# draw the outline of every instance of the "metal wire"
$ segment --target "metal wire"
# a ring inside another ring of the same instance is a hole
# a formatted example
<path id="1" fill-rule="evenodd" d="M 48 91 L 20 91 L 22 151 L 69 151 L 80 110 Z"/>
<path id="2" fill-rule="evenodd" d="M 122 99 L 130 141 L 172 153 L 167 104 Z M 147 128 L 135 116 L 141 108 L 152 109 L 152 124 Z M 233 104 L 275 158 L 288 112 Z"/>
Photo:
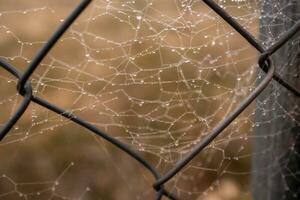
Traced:
<path id="1" fill-rule="evenodd" d="M 165 175 L 161 175 L 158 170 L 137 152 L 124 143 L 106 133 L 89 123 L 75 115 L 56 106 L 39 97 L 32 95 L 32 88 L 29 79 L 39 65 L 51 49 L 58 41 L 65 32 L 93 0 L 83 0 L 74 10 L 66 20 L 62 24 L 44 46 L 37 54 L 29 65 L 26 71 L 22 73 L 15 67 L 0 59 L 0 66 L 18 79 L 17 90 L 24 98 L 16 112 L 13 115 L 5 124 L 0 131 L 0 142 L 17 122 L 26 110 L 29 104 L 33 102 L 58 114 L 78 124 L 111 143 L 132 157 L 142 165 L 152 174 L 155 179 L 153 187 L 156 191 L 155 199 L 159 200 L 164 196 L 172 200 L 179 200 L 179 198 L 165 189 L 164 185 L 186 166 L 195 157 L 206 147 L 248 107 L 270 83 L 273 78 L 275 80 L 292 93 L 300 98 L 300 91 L 281 78 L 275 71 L 274 65 L 272 65 L 271 56 L 297 33 L 300 29 L 300 20 L 276 42 L 269 49 L 264 49 L 255 38 L 236 21 L 222 8 L 212 0 L 201 0 L 208 6 L 218 14 L 222 18 L 258 51 L 260 54 L 258 62 L 259 66 L 266 74 L 262 81 L 257 86 L 240 104 L 236 109 L 232 112 L 222 121 L 203 139 L 182 159 L 171 169 Z"/>

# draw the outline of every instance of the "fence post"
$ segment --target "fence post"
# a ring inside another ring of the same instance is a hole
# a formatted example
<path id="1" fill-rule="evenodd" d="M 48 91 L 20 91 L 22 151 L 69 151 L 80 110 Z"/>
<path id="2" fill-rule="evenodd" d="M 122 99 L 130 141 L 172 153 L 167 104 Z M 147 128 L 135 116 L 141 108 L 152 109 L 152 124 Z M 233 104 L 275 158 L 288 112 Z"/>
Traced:
<path id="1" fill-rule="evenodd" d="M 252 190 L 254 200 L 267 200 L 300 199 L 300 103 L 300 99 L 291 93 L 274 81 L 270 87 L 257 99 L 256 106 L 256 114 L 255 118 L 256 122 L 254 141 L 253 168 Z M 271 38 L 275 40 L 286 30 L 288 30 L 296 21 L 300 19 L 300 0 L 263 0 L 261 5 L 262 9 L 260 24 L 260 39 L 265 42 L 264 46 L 270 46 Z M 300 34 L 298 34 L 272 56 L 272 60 L 277 72 L 286 80 L 300 90 Z M 263 74 L 259 71 L 259 75 Z"/>

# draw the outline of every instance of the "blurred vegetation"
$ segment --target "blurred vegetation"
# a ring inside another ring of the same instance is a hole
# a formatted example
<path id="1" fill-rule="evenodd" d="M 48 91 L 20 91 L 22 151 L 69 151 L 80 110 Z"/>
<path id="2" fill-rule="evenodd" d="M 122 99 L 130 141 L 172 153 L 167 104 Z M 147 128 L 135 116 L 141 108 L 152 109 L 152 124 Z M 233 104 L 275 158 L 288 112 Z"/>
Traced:
<path id="1" fill-rule="evenodd" d="M 104 1 L 96 0 L 64 36 L 47 57 L 32 78 L 35 94 L 46 99 L 52 103 L 73 112 L 101 129 L 127 143 L 140 152 L 164 173 L 186 152 L 232 110 L 254 85 L 256 53 L 241 37 L 200 1 L 191 5 L 191 12 L 179 1 L 167 0 L 150 2 L 145 0 L 133 1 Z M 152 189 L 153 177 L 134 160 L 108 143 L 81 127 L 37 105 L 31 104 L 23 117 L 0 145 L 0 175 L 0 199 L 14 200 L 21 199 L 49 199 L 53 200 L 70 199 L 102 199 L 106 200 L 119 199 L 153 199 L 154 193 Z M 183 199 L 228 200 L 250 200 L 251 151 L 252 109 L 250 108 L 186 168 L 166 186 Z M 61 22 L 79 2 L 67 0 L 13 0 L 0 2 L 0 56 L 21 70 L 25 70 L 30 61 Z M 15 88 L 17 80 L 0 68 L 0 124 L 5 122 L 17 107 L 21 99 Z M 248 3 L 238 8 L 235 3 L 225 4 L 228 11 L 255 34 L 257 33 L 257 20 L 253 18 L 245 23 L 247 16 L 255 10 L 255 5 Z"/>

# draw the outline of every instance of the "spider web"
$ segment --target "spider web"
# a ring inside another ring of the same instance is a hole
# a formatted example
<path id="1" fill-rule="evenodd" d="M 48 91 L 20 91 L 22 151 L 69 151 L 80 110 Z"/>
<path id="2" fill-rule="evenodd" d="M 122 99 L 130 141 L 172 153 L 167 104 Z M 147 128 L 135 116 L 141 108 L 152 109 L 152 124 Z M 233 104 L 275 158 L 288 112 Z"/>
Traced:
<path id="1" fill-rule="evenodd" d="M 188 152 L 240 103 L 252 90 L 263 75 L 257 65 L 257 51 L 216 14 L 200 0 L 133 0 L 129 1 L 113 0 L 95 0 L 60 40 L 35 73 L 31 80 L 35 94 L 75 114 L 134 148 L 142 154 L 164 173 Z M 67 120 L 37 105 L 31 104 L 23 117 L 0 145 L 1 162 L 0 199 L 153 199 L 153 179 L 148 172 L 126 155 L 100 138 Z M 285 166 L 281 159 L 283 151 L 273 156 L 278 162 L 270 162 L 259 171 L 251 166 L 251 159 L 256 156 L 263 156 L 272 149 L 259 148 L 253 151 L 254 140 L 267 141 L 279 137 L 289 131 L 292 127 L 284 127 L 280 130 L 263 136 L 254 134 L 253 129 L 268 127 L 272 121 L 291 120 L 299 126 L 299 101 L 291 101 L 292 109 L 286 110 L 278 84 L 272 82 L 270 87 L 271 95 L 264 95 L 257 101 L 257 107 L 253 104 L 180 173 L 166 187 L 182 199 L 251 199 L 250 178 L 264 173 L 277 164 Z M 24 71 L 28 64 L 53 32 L 79 1 L 30 0 L 26 1 L 15 0 L 0 3 L 0 32 L 1 38 L 0 57 Z M 216 1 L 252 34 L 259 38 L 266 48 L 281 36 L 274 33 L 274 26 L 282 29 L 281 33 L 290 28 L 285 25 L 296 21 L 282 11 L 283 6 L 293 5 L 293 2 L 275 4 L 265 0 L 222 0 Z M 4 123 L 15 110 L 21 98 L 16 91 L 16 80 L 1 68 L 0 76 L 1 86 L 0 104 L 1 108 L 0 125 Z M 289 143 L 291 155 L 299 156 L 293 144 Z M 263 6 L 275 7 L 267 13 L 262 11 Z M 297 41 L 289 45 L 297 51 L 299 45 Z M 277 72 L 286 75 L 287 65 Z M 296 73 L 294 68 L 286 76 L 291 77 Z M 258 30 L 269 30 L 260 35 Z M 280 110 L 274 114 L 270 114 L 275 109 Z M 296 177 L 299 172 L 291 172 Z M 262 19 L 267 23 L 258 23 Z M 284 186 L 289 190 L 288 184 Z M 275 172 L 280 175 L 285 173 Z"/>

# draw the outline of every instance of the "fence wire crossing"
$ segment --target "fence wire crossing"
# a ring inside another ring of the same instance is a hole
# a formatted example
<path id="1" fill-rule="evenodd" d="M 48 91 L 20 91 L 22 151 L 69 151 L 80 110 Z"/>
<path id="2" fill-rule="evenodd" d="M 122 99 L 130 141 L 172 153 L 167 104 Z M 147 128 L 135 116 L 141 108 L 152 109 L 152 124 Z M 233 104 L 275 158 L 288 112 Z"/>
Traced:
<path id="1" fill-rule="evenodd" d="M 201 0 L 213 10 L 257 50 L 260 54 L 258 61 L 259 66 L 266 74 L 263 79 L 241 103 L 238 107 L 227 116 L 203 139 L 187 154 L 180 160 L 164 175 L 160 174 L 156 168 L 152 165 L 137 152 L 124 143 L 104 132 L 93 125 L 73 114 L 54 105 L 39 97 L 33 95 L 31 85 L 29 79 L 41 62 L 65 32 L 93 0 L 83 0 L 57 30 L 34 58 L 24 73 L 20 72 L 17 68 L 5 61 L 0 59 L 0 66 L 18 79 L 17 90 L 24 98 L 18 109 L 0 130 L 0 140 L 3 139 L 16 123 L 26 110 L 29 104 L 33 102 L 58 114 L 80 125 L 106 140 L 131 156 L 147 169 L 154 176 L 155 180 L 153 187 L 156 192 L 155 199 L 159 200 L 164 196 L 174 200 L 180 199 L 164 188 L 164 184 L 174 177 L 179 172 L 196 156 L 207 146 L 247 108 L 270 83 L 272 78 L 296 96 L 300 98 L 300 91 L 285 81 L 276 73 L 270 57 L 297 33 L 300 29 L 300 20 L 275 43 L 267 49 L 264 49 L 260 43 L 241 25 L 228 14 L 225 10 L 212 0 Z"/>

